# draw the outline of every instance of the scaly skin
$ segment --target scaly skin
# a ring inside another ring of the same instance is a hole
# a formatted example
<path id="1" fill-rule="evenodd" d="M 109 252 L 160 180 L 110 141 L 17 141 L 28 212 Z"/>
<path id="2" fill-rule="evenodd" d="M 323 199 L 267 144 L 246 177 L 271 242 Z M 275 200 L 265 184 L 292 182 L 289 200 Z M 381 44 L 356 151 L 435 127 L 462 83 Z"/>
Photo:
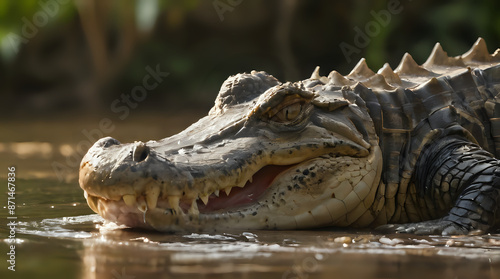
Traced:
<path id="1" fill-rule="evenodd" d="M 333 70 L 328 77 L 319 76 L 318 68 L 309 79 L 293 83 L 282 83 L 264 72 L 234 75 L 225 81 L 209 114 L 179 134 L 157 141 L 122 144 L 110 137 L 98 140 L 83 158 L 80 171 L 80 183 L 90 207 L 106 219 L 133 227 L 151 228 L 162 231 L 205 231 L 239 229 L 298 229 L 329 226 L 372 227 L 383 225 L 384 230 L 419 233 L 463 234 L 475 230 L 487 231 L 499 225 L 497 210 L 500 204 L 500 162 L 491 154 L 500 155 L 500 107 L 496 98 L 500 88 L 500 50 L 490 55 L 483 40 L 479 39 L 470 51 L 459 57 L 448 57 L 438 43 L 427 61 L 420 67 L 407 53 L 394 72 L 387 64 L 375 74 L 362 59 L 349 75 L 343 76 Z"/>

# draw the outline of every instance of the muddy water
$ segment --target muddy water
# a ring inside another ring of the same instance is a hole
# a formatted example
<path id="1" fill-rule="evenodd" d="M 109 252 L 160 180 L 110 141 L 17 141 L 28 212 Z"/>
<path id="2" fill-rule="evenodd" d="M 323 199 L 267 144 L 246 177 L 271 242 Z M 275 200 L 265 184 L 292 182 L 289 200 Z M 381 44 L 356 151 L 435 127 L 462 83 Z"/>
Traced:
<path id="1" fill-rule="evenodd" d="M 232 231 L 202 234 L 193 233 L 163 234 L 147 231 L 132 230 L 107 223 L 89 209 L 71 171 L 65 172 L 63 179 L 54 173 L 53 162 L 57 162 L 69 169 L 73 168 L 70 161 L 66 162 L 66 156 L 76 149 L 80 141 L 49 138 L 34 142 L 38 135 L 30 135 L 29 131 L 49 129 L 38 128 L 25 131 L 21 138 L 18 134 L 0 140 L 0 185 L 7 186 L 7 166 L 16 165 L 15 213 L 11 215 L 6 207 L 8 198 L 7 189 L 1 191 L 0 202 L 3 208 L 0 212 L 0 256 L 2 260 L 0 278 L 227 278 L 459 278 L 500 278 L 500 234 L 450 237 L 432 236 L 422 237 L 411 235 L 382 235 L 367 231 L 337 230 L 283 231 Z M 9 270 L 8 255 L 11 243 L 8 217 L 16 216 L 17 225 L 15 232 L 15 272 Z M 57 123 L 60 130 L 70 134 L 75 123 L 67 126 Z M 154 138 L 155 132 L 141 136 Z M 76 133 L 83 129 L 76 124 Z"/>

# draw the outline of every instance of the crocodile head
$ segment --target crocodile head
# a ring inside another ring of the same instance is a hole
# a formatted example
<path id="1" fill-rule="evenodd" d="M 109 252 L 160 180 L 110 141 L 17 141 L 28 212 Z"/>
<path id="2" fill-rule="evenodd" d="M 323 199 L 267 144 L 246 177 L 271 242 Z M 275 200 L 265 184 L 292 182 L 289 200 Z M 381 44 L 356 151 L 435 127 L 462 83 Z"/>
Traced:
<path id="1" fill-rule="evenodd" d="M 240 229 L 288 229 L 327 226 L 366 225 L 373 221 L 374 211 L 372 204 L 375 197 L 382 167 L 377 135 L 363 100 L 348 88 L 322 82 L 313 78 L 294 83 L 282 83 L 266 73 L 253 71 L 249 74 L 238 74 L 225 81 L 209 114 L 178 134 L 158 141 L 139 142 L 122 144 L 111 137 L 101 139 L 94 144 L 82 160 L 79 182 L 90 207 L 106 219 L 132 227 L 152 228 L 160 231 Z"/>

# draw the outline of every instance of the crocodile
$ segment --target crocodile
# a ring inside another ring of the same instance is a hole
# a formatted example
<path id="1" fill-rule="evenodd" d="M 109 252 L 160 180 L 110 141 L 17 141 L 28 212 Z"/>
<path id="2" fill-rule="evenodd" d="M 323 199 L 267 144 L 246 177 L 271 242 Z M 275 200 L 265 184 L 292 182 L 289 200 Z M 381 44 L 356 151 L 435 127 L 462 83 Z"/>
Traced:
<path id="1" fill-rule="evenodd" d="M 333 70 L 328 76 L 321 76 L 317 67 L 310 78 L 296 82 L 282 82 L 262 70 L 232 75 L 223 83 L 213 106 L 207 115 L 178 134 L 159 140 L 123 144 L 111 137 L 102 138 L 91 147 L 81 162 L 79 182 L 90 208 L 107 220 L 130 227 L 151 229 L 165 232 L 186 231 L 223 231 L 235 229 L 277 229 L 282 230 L 332 227 L 375 228 L 393 232 L 446 235 L 490 232 L 498 228 L 500 223 L 500 151 L 500 48 L 490 55 L 484 39 L 479 38 L 467 53 L 451 58 L 437 42 L 425 63 L 420 65 L 406 52 L 395 70 L 387 63 L 375 74 L 363 58 L 346 77 Z"/>

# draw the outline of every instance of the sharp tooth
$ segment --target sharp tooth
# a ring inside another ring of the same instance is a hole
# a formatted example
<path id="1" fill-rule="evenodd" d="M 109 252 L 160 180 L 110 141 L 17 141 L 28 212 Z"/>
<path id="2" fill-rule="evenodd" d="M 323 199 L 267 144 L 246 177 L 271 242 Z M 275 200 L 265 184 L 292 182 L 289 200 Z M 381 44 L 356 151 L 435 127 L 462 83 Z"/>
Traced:
<path id="1" fill-rule="evenodd" d="M 136 203 L 136 197 L 135 195 L 127 194 L 129 195 L 125 195 L 124 194 L 123 199 L 126 205 L 130 206 L 134 206 Z"/>
<path id="2" fill-rule="evenodd" d="M 98 198 L 90 195 L 88 195 L 87 202 L 89 206 L 94 212 L 99 214 L 98 207 Z"/>
<path id="3" fill-rule="evenodd" d="M 137 200 L 137 207 L 139 211 L 143 212 L 143 213 L 147 211 L 148 207 L 147 204 L 143 198 L 141 198 Z"/>
<path id="4" fill-rule="evenodd" d="M 236 186 L 242 188 L 246 185 L 247 181 L 242 180 L 236 184 Z"/>
<path id="5" fill-rule="evenodd" d="M 194 199 L 191 203 L 191 206 L 189 210 L 188 211 L 189 214 L 198 215 L 199 215 L 199 212 L 197 204 Z"/>
<path id="6" fill-rule="evenodd" d="M 180 197 L 178 196 L 168 196 L 168 201 L 170 205 L 171 209 L 172 209 L 178 213 L 180 213 L 179 203 Z"/>
<path id="7" fill-rule="evenodd" d="M 215 196 L 218 197 L 219 197 L 219 189 L 218 189 L 214 191 Z"/>
<path id="8" fill-rule="evenodd" d="M 224 189 L 224 190 L 227 196 L 229 196 L 230 192 L 231 192 L 232 186 L 229 186 Z"/>
<path id="9" fill-rule="evenodd" d="M 200 194 L 199 197 L 203 202 L 206 206 L 207 204 L 209 199 L 209 195 L 206 195 Z"/>
<path id="10" fill-rule="evenodd" d="M 156 208 L 159 194 L 160 194 L 160 190 L 158 186 L 153 186 L 153 187 L 146 191 L 146 201 L 149 209 L 153 209 Z"/>
<path id="11" fill-rule="evenodd" d="M 96 201 L 93 201 L 97 204 L 97 208 L 99 212 L 104 212 L 104 204 L 102 200 L 98 199 L 93 199 Z"/>
<path id="12" fill-rule="evenodd" d="M 248 183 L 252 183 L 253 181 L 253 176 L 251 176 L 248 180 L 244 181 L 246 180 L 242 180 L 234 186 L 236 186 L 241 188 L 246 187 L 244 186 Z"/>

